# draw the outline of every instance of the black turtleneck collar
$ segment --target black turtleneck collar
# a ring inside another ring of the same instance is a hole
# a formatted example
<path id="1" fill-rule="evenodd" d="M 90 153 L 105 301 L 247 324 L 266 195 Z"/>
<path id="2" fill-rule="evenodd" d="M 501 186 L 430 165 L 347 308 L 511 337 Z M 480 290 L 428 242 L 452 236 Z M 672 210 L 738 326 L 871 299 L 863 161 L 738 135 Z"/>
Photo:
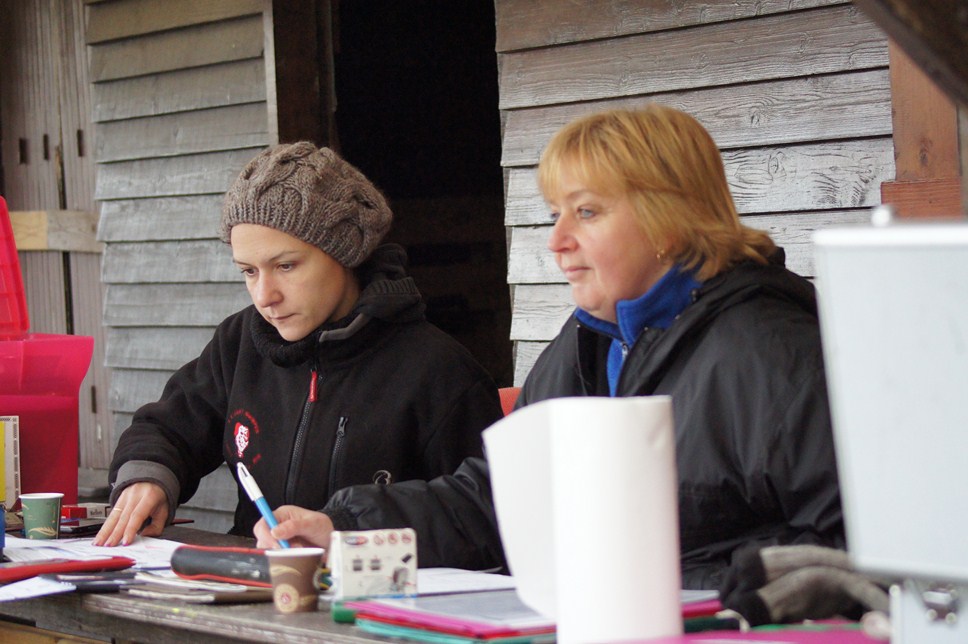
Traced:
<path id="1" fill-rule="evenodd" d="M 290 367 L 309 361 L 319 345 L 320 351 L 325 351 L 327 342 L 338 342 L 353 336 L 373 319 L 399 323 L 424 319 L 424 303 L 413 279 L 406 274 L 407 257 L 403 248 L 395 243 L 379 246 L 365 263 L 356 269 L 356 274 L 363 287 L 359 298 L 350 313 L 338 320 L 325 323 L 302 339 L 292 342 L 283 339 L 275 328 L 258 313 L 254 316 L 251 332 L 252 339 L 258 352 L 279 366 Z"/>

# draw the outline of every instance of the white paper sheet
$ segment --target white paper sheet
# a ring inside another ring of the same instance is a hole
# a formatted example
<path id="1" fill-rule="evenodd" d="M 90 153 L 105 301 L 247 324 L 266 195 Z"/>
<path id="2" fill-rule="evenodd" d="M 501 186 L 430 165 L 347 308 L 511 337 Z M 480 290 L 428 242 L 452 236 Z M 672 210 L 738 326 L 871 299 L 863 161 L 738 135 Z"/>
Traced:
<path id="1" fill-rule="evenodd" d="M 631 640 L 682 633 L 674 433 L 670 398 L 658 396 L 631 398 L 567 398 L 545 401 L 517 410 L 484 432 L 496 507 L 504 548 L 522 600 L 558 623 L 558 640 L 565 643 Z"/>
<path id="2" fill-rule="evenodd" d="M 97 547 L 92 545 L 93 538 L 58 539 L 54 540 L 33 540 L 7 535 L 3 554 L 12 561 L 23 562 L 62 558 L 84 560 L 93 560 L 116 556 L 123 556 L 136 560 L 134 568 L 142 570 L 170 569 L 171 554 L 181 543 L 158 538 L 138 536 L 131 545 L 120 547 Z M 70 584 L 33 578 L 4 585 L 0 590 L 0 602 L 74 591 L 75 587 Z"/>
<path id="3" fill-rule="evenodd" d="M 96 559 L 114 556 L 121 556 L 134 559 L 136 563 L 134 567 L 138 569 L 161 569 L 170 567 L 171 556 L 175 549 L 183 544 L 169 540 L 151 537 L 137 536 L 132 544 L 125 546 L 106 547 L 92 545 L 93 538 L 82 538 L 47 540 L 33 540 L 7 535 L 4 553 L 11 561 L 26 561 L 59 558 L 76 559 Z"/>
<path id="4" fill-rule="evenodd" d="M 417 587 L 420 595 L 478 592 L 483 591 L 512 589 L 516 586 L 514 580 L 511 576 L 452 568 L 439 567 L 418 569 L 417 573 L 418 581 Z"/>
<path id="5" fill-rule="evenodd" d="M 75 586 L 72 584 L 42 579 L 35 577 L 3 585 L 0 589 L 0 602 L 19 600 L 55 594 L 61 594 L 75 591 Z"/>

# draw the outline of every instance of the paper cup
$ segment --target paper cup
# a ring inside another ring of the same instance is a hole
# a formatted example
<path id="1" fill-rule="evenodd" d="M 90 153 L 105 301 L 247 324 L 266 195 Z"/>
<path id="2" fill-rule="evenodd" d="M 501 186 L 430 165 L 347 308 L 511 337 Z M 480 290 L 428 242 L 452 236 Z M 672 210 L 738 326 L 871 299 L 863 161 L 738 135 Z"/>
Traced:
<path id="1" fill-rule="evenodd" d="M 29 539 L 55 539 L 59 537 L 61 511 L 62 493 L 29 493 L 20 495 L 23 518 L 25 537 Z"/>
<path id="2" fill-rule="evenodd" d="M 284 614 L 317 611 L 318 583 L 324 548 L 307 547 L 269 550 L 265 553 L 268 559 L 273 592 L 273 600 L 277 611 Z"/>

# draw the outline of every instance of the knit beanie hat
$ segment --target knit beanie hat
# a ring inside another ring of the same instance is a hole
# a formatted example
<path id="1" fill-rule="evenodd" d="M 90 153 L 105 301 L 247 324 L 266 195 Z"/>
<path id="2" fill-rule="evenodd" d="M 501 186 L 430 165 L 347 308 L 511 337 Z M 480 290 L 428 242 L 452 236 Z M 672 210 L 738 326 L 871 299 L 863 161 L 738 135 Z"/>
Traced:
<path id="1" fill-rule="evenodd" d="M 317 149 L 310 141 L 274 146 L 262 152 L 248 163 L 225 195 L 218 235 L 228 244 L 233 225 L 244 223 L 257 224 L 277 229 L 321 249 L 346 268 L 355 268 L 368 257 L 391 226 L 392 213 L 383 195 L 362 173 L 327 147 Z"/>

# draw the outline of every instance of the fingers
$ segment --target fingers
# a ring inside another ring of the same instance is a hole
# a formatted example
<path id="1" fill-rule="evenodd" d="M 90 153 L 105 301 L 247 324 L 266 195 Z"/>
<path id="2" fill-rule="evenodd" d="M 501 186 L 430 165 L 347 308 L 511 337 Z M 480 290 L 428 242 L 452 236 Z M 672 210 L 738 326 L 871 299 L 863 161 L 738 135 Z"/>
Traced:
<path id="1" fill-rule="evenodd" d="M 154 483 L 142 482 L 130 486 L 123 491 L 115 504 L 101 529 L 92 542 L 95 546 L 106 546 L 127 545 L 133 542 L 138 533 L 143 532 L 147 537 L 160 535 L 167 521 L 168 515 L 168 505 L 166 496 L 161 487 Z"/>
<path id="2" fill-rule="evenodd" d="M 110 512 L 101 528 L 91 543 L 96 546 L 113 546 L 117 545 L 119 539 L 113 539 L 114 532 L 119 523 L 120 519 L 121 508 L 116 505 Z"/>
<path id="3" fill-rule="evenodd" d="M 299 547 L 306 546 L 319 546 L 328 547 L 333 525 L 328 516 L 322 513 L 295 506 L 280 506 L 273 513 L 278 523 L 276 527 L 270 530 L 266 522 L 260 518 L 253 530 L 259 548 L 280 548 L 279 540 L 287 540 L 291 546 Z"/>
<path id="4" fill-rule="evenodd" d="M 253 532 L 257 540 L 256 547 L 264 549 L 272 549 L 278 547 L 278 543 L 272 536 L 264 519 L 260 519 L 254 527 Z"/>

